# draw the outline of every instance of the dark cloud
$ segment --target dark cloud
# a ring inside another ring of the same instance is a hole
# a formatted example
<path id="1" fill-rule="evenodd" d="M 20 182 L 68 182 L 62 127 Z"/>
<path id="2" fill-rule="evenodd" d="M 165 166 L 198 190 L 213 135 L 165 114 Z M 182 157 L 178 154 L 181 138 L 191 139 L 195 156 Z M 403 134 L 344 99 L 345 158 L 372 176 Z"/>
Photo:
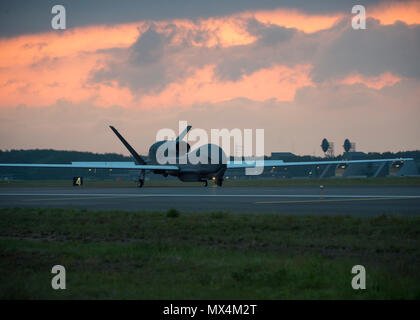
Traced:
<path id="1" fill-rule="evenodd" d="M 256 36 L 258 40 L 257 44 L 266 46 L 267 45 L 275 45 L 285 41 L 290 40 L 295 31 L 294 29 L 290 29 L 274 25 L 269 24 L 269 25 L 262 23 L 255 19 L 250 19 L 247 24 L 247 30 L 251 35 Z"/>
<path id="2" fill-rule="evenodd" d="M 64 5 L 67 13 L 67 27 L 69 28 L 100 24 L 106 25 L 147 20 L 164 20 L 178 18 L 194 19 L 228 15 L 243 11 L 264 9 L 268 10 L 281 7 L 298 9 L 305 12 L 313 13 L 350 12 L 350 8 L 355 4 L 360 4 L 359 1 L 338 0 L 334 1 L 326 0 L 232 0 L 228 1 L 222 0 L 179 0 L 175 1 L 169 0 L 121 0 L 117 2 L 113 0 L 61 0 L 59 4 Z M 51 8 L 58 3 L 54 0 L 18 0 L 14 1 L 0 1 L 0 37 L 7 37 L 30 33 L 51 31 Z M 377 0 L 364 0 L 363 4 L 367 6 L 385 1 Z"/>
<path id="3" fill-rule="evenodd" d="M 155 28 L 151 27 L 137 39 L 137 40 L 132 46 L 132 48 L 130 60 L 135 64 L 142 65 L 153 64 L 160 61 L 164 55 L 166 48 L 170 43 L 172 39 L 174 32 L 174 27 L 169 26 L 170 29 L 172 29 L 170 35 L 165 35 L 156 31 Z"/>
<path id="4" fill-rule="evenodd" d="M 377 76 L 387 71 L 401 77 L 420 78 L 420 25 L 410 26 L 402 22 L 398 22 L 392 25 L 382 25 L 376 20 L 368 18 L 366 30 L 355 30 L 351 28 L 351 22 L 349 18 L 344 18 L 335 25 L 329 29 L 309 34 L 293 29 L 289 29 L 277 26 L 267 25 L 251 20 L 249 24 L 248 31 L 259 39 L 253 43 L 243 46 L 235 46 L 224 49 L 219 55 L 216 71 L 220 79 L 235 81 L 260 69 L 269 67 L 276 64 L 292 67 L 296 64 L 312 64 L 313 68 L 311 75 L 314 81 L 318 82 L 345 77 L 351 74 L 357 73 L 367 76 Z"/>
<path id="5" fill-rule="evenodd" d="M 187 30 L 169 24 L 163 32 L 152 23 L 148 28 L 129 49 L 113 52 L 109 51 L 112 58 L 105 69 L 94 71 L 91 76 L 91 82 L 104 82 L 115 80 L 122 86 L 128 87 L 138 94 L 151 91 L 156 93 L 164 89 L 169 83 L 186 77 L 196 70 L 208 65 L 216 65 L 215 74 L 222 81 L 235 81 L 260 69 L 267 68 L 275 64 L 279 64 L 292 66 L 297 63 L 310 61 L 318 44 L 311 36 L 295 29 L 263 24 L 252 18 L 243 18 L 239 21 L 245 24 L 249 34 L 256 37 L 258 40 L 248 45 L 240 45 L 225 47 L 218 45 L 211 47 L 191 45 L 200 41 L 204 43 L 210 38 L 215 36 L 212 31 L 199 29 Z M 177 42 L 171 41 L 176 37 Z"/>
<path id="6" fill-rule="evenodd" d="M 130 88 L 134 94 L 140 95 L 144 93 L 157 93 L 164 89 L 168 84 L 192 74 L 196 69 L 211 64 L 216 64 L 226 52 L 220 47 L 209 48 L 197 46 L 193 46 L 192 42 L 202 41 L 205 42 L 210 36 L 209 31 L 193 30 L 186 30 L 181 27 L 179 29 L 174 25 L 170 24 L 162 30 L 162 27 L 157 27 L 154 23 L 150 23 L 148 29 L 140 35 L 134 44 L 127 49 L 121 49 L 115 52 L 109 51 L 109 60 L 106 67 L 99 70 L 95 70 L 91 73 L 90 82 L 107 82 L 115 80 L 122 86 Z M 175 36 L 177 37 L 177 41 L 173 42 Z"/>
<path id="7" fill-rule="evenodd" d="M 266 25 L 254 19 L 248 19 L 247 24 L 247 32 L 258 39 L 251 44 L 247 45 L 229 47 L 221 51 L 217 60 L 216 75 L 222 80 L 226 80 L 235 81 L 260 69 L 267 68 L 275 64 L 284 64 L 288 65 L 302 60 L 302 55 L 298 53 L 299 49 L 295 45 L 300 46 L 292 38 L 298 37 L 299 33 L 304 34 L 294 29 L 286 28 L 274 25 Z M 295 50 L 290 50 L 292 45 Z"/>
<path id="8" fill-rule="evenodd" d="M 357 73 L 367 76 L 377 76 L 387 71 L 401 77 L 416 78 L 420 77 L 420 67 L 418 63 L 420 56 L 420 27 L 398 22 L 392 25 L 382 25 L 376 20 L 368 18 L 366 30 L 352 30 L 350 18 L 346 17 L 329 29 L 307 34 L 299 30 L 261 23 L 252 18 L 241 18 L 238 22 L 246 26 L 246 31 L 258 39 L 250 44 L 224 47 L 220 46 L 207 47 L 193 45 L 192 42 L 205 41 L 214 36 L 211 31 L 199 28 L 185 28 L 170 24 L 165 27 L 158 27 L 151 23 L 149 27 L 129 49 L 121 49 L 116 52 L 109 51 L 112 58 L 106 68 L 93 72 L 91 78 L 91 82 L 106 82 L 115 80 L 122 86 L 130 88 L 135 95 L 152 92 L 157 94 L 169 84 L 190 75 L 196 70 L 208 65 L 216 65 L 215 74 L 222 81 L 237 81 L 244 76 L 275 65 L 284 65 L 292 68 L 298 64 L 308 64 L 314 66 L 311 75 L 315 82 L 320 82 L 343 78 L 351 74 Z"/>
<path id="9" fill-rule="evenodd" d="M 128 87 L 137 94 L 148 92 L 152 90 L 157 93 L 169 83 L 175 80 L 179 76 L 184 74 L 180 69 L 178 75 L 173 68 L 178 69 L 179 64 L 174 63 L 173 58 L 179 47 L 170 47 L 171 40 L 175 32 L 174 26 L 166 26 L 170 33 L 157 32 L 156 27 L 152 24 L 136 41 L 130 48 L 113 53 L 111 51 L 111 60 L 106 67 L 91 73 L 90 82 L 107 82 L 113 80 L 117 80 L 120 86 Z"/>
<path id="10" fill-rule="evenodd" d="M 315 81 L 323 81 L 327 79 L 341 77 L 351 73 L 355 72 L 369 76 L 376 76 L 386 71 L 390 71 L 398 76 L 420 78 L 420 65 L 418 62 L 420 59 L 420 25 L 409 26 L 402 22 L 398 22 L 392 25 L 381 25 L 377 20 L 371 19 L 367 19 L 367 30 L 354 30 L 351 28 L 350 21 L 347 21 L 347 28 L 337 37 L 324 45 L 318 56 L 314 61 L 314 67 L 312 75 Z"/>

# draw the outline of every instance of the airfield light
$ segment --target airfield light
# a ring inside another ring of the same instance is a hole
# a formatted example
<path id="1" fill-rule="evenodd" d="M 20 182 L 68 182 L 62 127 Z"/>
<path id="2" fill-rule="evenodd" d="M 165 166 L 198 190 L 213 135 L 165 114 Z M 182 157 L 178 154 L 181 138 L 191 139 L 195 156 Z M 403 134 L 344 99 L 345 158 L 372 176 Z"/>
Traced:
<path id="1" fill-rule="evenodd" d="M 275 169 L 275 166 L 273 166 L 272 169 Z"/>
<path id="2" fill-rule="evenodd" d="M 88 171 L 91 172 L 93 170 L 89 168 Z"/>
<path id="3" fill-rule="evenodd" d="M 112 168 L 110 168 L 109 170 L 111 173 L 112 169 Z"/>
<path id="4" fill-rule="evenodd" d="M 212 177 L 212 180 L 216 180 L 216 177 Z"/>

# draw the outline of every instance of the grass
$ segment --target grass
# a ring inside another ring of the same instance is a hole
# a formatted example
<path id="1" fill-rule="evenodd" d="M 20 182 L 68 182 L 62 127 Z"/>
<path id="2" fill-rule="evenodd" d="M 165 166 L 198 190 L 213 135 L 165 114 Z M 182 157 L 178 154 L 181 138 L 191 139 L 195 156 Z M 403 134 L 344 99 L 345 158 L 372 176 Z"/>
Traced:
<path id="1" fill-rule="evenodd" d="M 241 299 L 420 299 L 420 217 L 407 218 L 382 216 L 370 219 L 339 216 L 334 217 L 261 215 L 253 214 L 242 215 L 219 212 L 200 214 L 190 214 L 171 209 L 167 213 L 149 212 L 109 212 L 63 209 L 0 209 L 0 298 L 7 299 Z M 65 266 L 67 273 L 67 289 L 59 291 L 51 290 L 51 267 L 57 264 Z M 352 290 L 351 285 L 351 268 L 358 263 L 365 266 L 367 275 L 366 290 Z"/>
<path id="2" fill-rule="evenodd" d="M 270 187 L 277 186 L 317 186 L 321 185 L 328 186 L 420 186 L 420 177 L 390 177 L 386 178 L 325 178 L 321 179 L 311 178 L 281 179 L 253 179 L 235 180 L 225 179 L 223 186 L 228 187 L 266 186 Z M 63 187 L 72 186 L 72 180 L 67 181 L 9 181 L 11 182 L 0 181 L 0 187 Z M 202 182 L 184 182 L 177 180 L 152 180 L 145 182 L 145 187 L 179 187 L 204 186 Z M 83 187 L 133 187 L 137 185 L 135 181 L 85 181 Z M 211 180 L 209 186 L 216 185 Z"/>

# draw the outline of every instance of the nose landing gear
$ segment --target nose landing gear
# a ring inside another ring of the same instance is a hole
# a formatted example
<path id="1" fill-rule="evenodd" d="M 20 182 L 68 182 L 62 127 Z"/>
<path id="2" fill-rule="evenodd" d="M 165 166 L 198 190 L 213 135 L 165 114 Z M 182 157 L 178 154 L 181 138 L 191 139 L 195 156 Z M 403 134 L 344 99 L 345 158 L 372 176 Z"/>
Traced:
<path id="1" fill-rule="evenodd" d="M 204 182 L 204 187 L 207 187 L 208 185 L 208 181 L 206 180 L 202 181 Z"/>
<path id="2" fill-rule="evenodd" d="M 216 182 L 217 186 L 221 187 L 223 183 L 223 179 L 222 178 L 218 178 Z"/>

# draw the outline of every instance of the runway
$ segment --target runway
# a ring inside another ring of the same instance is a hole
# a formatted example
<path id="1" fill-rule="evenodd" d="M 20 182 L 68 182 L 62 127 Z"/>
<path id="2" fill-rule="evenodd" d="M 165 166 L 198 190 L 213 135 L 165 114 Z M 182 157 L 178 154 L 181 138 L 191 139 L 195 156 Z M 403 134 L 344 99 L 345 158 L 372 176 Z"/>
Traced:
<path id="1" fill-rule="evenodd" d="M 184 212 L 191 212 L 226 211 L 236 213 L 275 213 L 285 215 L 337 215 L 374 216 L 382 214 L 405 216 L 420 215 L 420 187 L 376 187 L 365 186 L 361 187 L 326 187 L 322 194 L 318 187 L 210 187 L 157 187 L 133 188 L 59 187 L 55 188 L 47 187 L 31 188 L 15 187 L 0 187 L 0 207 L 74 208 L 97 210 L 130 210 L 165 211 L 172 207 Z"/>

